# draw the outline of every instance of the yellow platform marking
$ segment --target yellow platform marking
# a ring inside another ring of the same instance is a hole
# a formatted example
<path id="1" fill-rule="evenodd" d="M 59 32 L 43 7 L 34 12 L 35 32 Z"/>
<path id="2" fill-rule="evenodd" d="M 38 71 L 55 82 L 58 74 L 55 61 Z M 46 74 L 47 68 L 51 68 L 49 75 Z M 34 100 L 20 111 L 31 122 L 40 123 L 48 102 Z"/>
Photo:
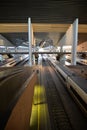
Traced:
<path id="1" fill-rule="evenodd" d="M 34 95 L 32 109 L 31 118 L 30 122 L 30 126 L 31 130 L 50 130 L 50 126 L 49 117 L 47 104 L 46 100 L 45 89 L 43 86 L 37 85 L 36 87 L 35 85 Z"/>

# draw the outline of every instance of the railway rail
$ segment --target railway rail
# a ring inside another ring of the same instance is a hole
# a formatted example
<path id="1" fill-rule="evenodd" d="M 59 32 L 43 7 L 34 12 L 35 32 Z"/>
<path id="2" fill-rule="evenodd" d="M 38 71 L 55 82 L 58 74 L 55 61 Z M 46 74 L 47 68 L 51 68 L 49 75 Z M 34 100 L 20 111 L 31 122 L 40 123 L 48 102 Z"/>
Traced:
<path id="1" fill-rule="evenodd" d="M 44 86 L 45 86 L 47 101 L 49 114 L 51 127 L 51 130 L 69 130 L 82 130 L 87 128 L 87 119 L 82 112 L 78 106 L 70 95 L 70 94 L 67 90 L 67 86 L 66 88 L 67 83 L 65 77 L 66 76 L 65 72 L 62 71 L 62 69 L 58 69 L 57 67 L 58 65 L 53 66 L 52 60 L 50 60 L 50 65 L 48 61 L 43 60 L 42 67 L 41 77 L 42 77 L 41 81 Z M 55 67 L 57 71 L 55 73 L 54 69 Z M 62 79 L 61 81 L 60 79 L 60 74 Z M 64 79 L 64 83 L 63 81 Z M 70 85 L 70 82 L 69 83 Z"/>

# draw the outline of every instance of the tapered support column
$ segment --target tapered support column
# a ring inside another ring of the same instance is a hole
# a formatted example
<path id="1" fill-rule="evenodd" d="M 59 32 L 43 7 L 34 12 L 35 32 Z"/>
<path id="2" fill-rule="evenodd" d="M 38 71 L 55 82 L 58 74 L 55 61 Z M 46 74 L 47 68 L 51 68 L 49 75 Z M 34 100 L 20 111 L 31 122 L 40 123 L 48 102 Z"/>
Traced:
<path id="1" fill-rule="evenodd" d="M 32 31 L 31 22 L 31 18 L 28 18 L 28 37 L 29 49 L 29 66 L 32 66 Z"/>
<path id="2" fill-rule="evenodd" d="M 71 65 L 76 65 L 76 58 L 77 54 L 76 56 L 77 52 L 77 48 L 78 36 L 78 19 L 76 19 L 73 24 L 72 27 L 72 32 L 73 30 L 72 36 L 73 34 L 72 39 L 73 37 L 72 47 L 72 51 L 71 54 L 72 52 L 71 59 Z"/>

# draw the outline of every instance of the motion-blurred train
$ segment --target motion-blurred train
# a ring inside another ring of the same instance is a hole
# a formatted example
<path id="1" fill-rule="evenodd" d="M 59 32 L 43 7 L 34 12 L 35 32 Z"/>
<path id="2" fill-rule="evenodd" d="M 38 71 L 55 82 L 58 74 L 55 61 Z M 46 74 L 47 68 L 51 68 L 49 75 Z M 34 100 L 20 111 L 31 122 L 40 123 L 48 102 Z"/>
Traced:
<path id="1" fill-rule="evenodd" d="M 73 72 L 71 73 L 67 73 L 67 70 L 65 71 L 55 63 L 56 62 L 51 60 L 53 59 L 50 60 L 49 58 L 49 61 L 54 68 L 55 68 L 56 72 L 58 72 L 60 76 L 61 79 L 70 93 L 74 98 L 75 100 L 79 105 L 82 110 L 85 114 L 87 117 L 87 80 L 83 79 L 81 79 L 81 78 L 77 76 L 77 78 L 76 76 Z M 76 78 L 77 79 L 78 82 L 76 82 Z"/>

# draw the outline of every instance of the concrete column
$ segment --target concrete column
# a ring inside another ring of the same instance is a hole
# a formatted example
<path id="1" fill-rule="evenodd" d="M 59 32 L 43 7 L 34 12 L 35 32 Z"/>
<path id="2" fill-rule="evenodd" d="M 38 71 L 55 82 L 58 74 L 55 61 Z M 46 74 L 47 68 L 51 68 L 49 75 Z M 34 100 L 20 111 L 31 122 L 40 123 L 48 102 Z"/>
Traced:
<path id="1" fill-rule="evenodd" d="M 29 49 L 29 66 L 32 66 L 32 31 L 31 22 L 31 18 L 28 18 L 28 37 Z"/>
<path id="2" fill-rule="evenodd" d="M 72 25 L 72 33 L 73 37 L 72 35 L 73 40 L 72 45 L 72 50 L 71 54 L 72 52 L 71 57 L 71 65 L 76 65 L 76 58 L 77 54 L 76 56 L 77 52 L 77 48 L 78 36 L 78 19 L 76 19 Z"/>

